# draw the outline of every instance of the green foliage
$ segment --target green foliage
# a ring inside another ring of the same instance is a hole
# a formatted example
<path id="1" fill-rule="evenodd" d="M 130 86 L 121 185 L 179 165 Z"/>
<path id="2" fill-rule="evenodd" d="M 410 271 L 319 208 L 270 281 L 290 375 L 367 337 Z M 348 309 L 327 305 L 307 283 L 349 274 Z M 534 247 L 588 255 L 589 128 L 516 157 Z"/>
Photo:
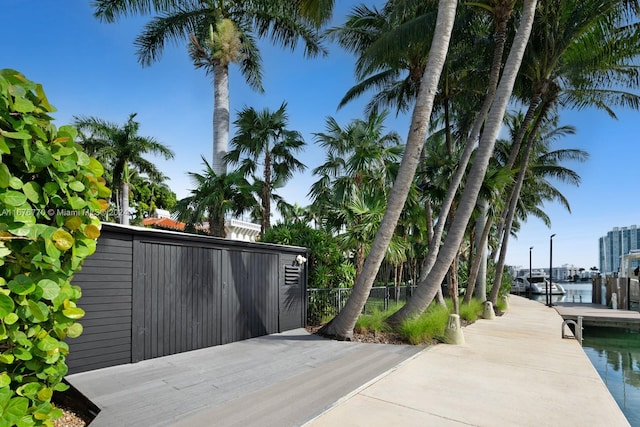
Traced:
<path id="1" fill-rule="evenodd" d="M 498 300 L 503 296 L 509 294 L 511 287 L 513 279 L 508 266 L 504 266 L 501 280 L 501 284 L 500 288 L 498 292 Z M 488 279 L 487 286 L 487 294 L 489 295 L 493 287 L 493 281 L 496 275 L 495 274 L 496 268 L 497 266 L 495 262 L 489 262 L 487 275 Z"/>
<path id="2" fill-rule="evenodd" d="M 387 311 L 373 310 L 371 313 L 367 314 L 360 315 L 356 322 L 355 329 L 356 332 L 371 331 L 381 332 L 385 332 L 390 330 L 390 328 L 385 322 L 386 319 L 391 313 Z"/>
<path id="3" fill-rule="evenodd" d="M 349 287 L 353 286 L 355 275 L 355 270 L 353 266 L 345 257 L 332 236 L 324 231 L 314 229 L 305 224 L 297 222 L 293 223 L 279 224 L 269 229 L 263 234 L 261 241 L 264 242 L 305 247 L 310 250 L 308 258 L 309 288 L 330 288 Z"/>
<path id="4" fill-rule="evenodd" d="M 422 315 L 405 320 L 400 326 L 398 331 L 406 340 L 415 345 L 428 342 L 434 339 L 441 341 L 444 339 L 444 333 L 448 322 L 448 318 L 451 310 L 440 305 L 434 302 Z"/>
<path id="5" fill-rule="evenodd" d="M 472 298 L 468 304 L 460 304 L 459 310 L 459 314 L 461 318 L 466 320 L 470 322 L 475 322 L 480 316 L 483 310 L 482 302 L 477 299 Z"/>
<path id="6" fill-rule="evenodd" d="M 444 335 L 448 322 L 449 314 L 453 313 L 453 303 L 451 298 L 447 298 L 445 308 L 434 301 L 423 314 L 404 321 L 395 331 L 401 335 L 405 341 L 415 345 L 429 343 L 434 340 L 444 341 Z M 374 309 L 365 314 L 361 314 L 356 321 L 355 332 L 392 332 L 391 327 L 386 322 L 387 318 L 397 311 L 403 304 L 391 304 L 387 310 Z M 474 298 L 469 304 L 461 304 L 460 309 L 460 318 L 474 323 L 479 317 L 483 309 L 482 303 Z"/>
<path id="7" fill-rule="evenodd" d="M 156 209 L 163 209 L 171 211 L 175 206 L 177 202 L 176 194 L 164 183 L 159 183 L 140 175 L 135 175 L 131 181 L 131 205 L 135 210 L 135 217 L 131 219 L 131 224 L 140 224 L 144 218 L 153 214 Z"/>
<path id="8" fill-rule="evenodd" d="M 82 326 L 75 322 L 85 314 L 76 304 L 82 290 L 70 283 L 73 273 L 79 269 L 84 259 L 95 251 L 100 225 L 95 215 L 106 208 L 110 192 L 102 178 L 103 167 L 97 160 L 90 158 L 74 140 L 76 130 L 66 125 L 56 130 L 49 115 L 54 109 L 48 102 L 41 85 L 33 83 L 14 70 L 0 70 L 0 427 L 11 426 L 53 425 L 51 420 L 60 416 L 62 412 L 51 405 L 52 392 L 66 388 L 60 381 L 68 371 L 65 361 L 69 348 L 64 339 L 80 336 Z"/>
<path id="9" fill-rule="evenodd" d="M 374 305 L 374 308 L 366 313 L 360 315 L 356 322 L 355 329 L 356 332 L 370 331 L 371 332 L 387 332 L 391 331 L 390 326 L 386 323 L 386 319 L 398 310 L 403 304 L 399 303 L 391 302 L 388 309 L 383 310 Z M 369 300 L 365 309 L 366 310 L 370 302 Z"/>

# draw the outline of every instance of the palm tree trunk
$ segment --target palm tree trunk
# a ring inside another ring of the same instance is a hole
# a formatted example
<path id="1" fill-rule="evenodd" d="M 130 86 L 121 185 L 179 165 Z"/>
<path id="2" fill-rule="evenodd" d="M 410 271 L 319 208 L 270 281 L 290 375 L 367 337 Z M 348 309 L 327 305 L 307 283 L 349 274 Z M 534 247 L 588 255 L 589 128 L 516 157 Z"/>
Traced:
<path id="1" fill-rule="evenodd" d="M 121 220 L 120 223 L 124 225 L 129 225 L 130 220 L 129 205 L 129 183 L 123 180 L 122 185 L 122 192 L 121 196 L 122 202 L 120 208 L 120 216 Z"/>
<path id="2" fill-rule="evenodd" d="M 477 253 L 473 260 L 469 275 L 467 292 L 464 299 L 464 303 L 468 304 L 473 296 L 482 301 L 486 300 L 486 274 L 487 252 L 487 243 L 492 224 L 490 219 L 485 217 L 485 219 L 482 230 L 477 241 L 477 252 L 483 249 L 483 253 Z"/>
<path id="3" fill-rule="evenodd" d="M 270 228 L 271 202 L 271 157 L 269 147 L 267 144 L 265 151 L 264 166 L 264 184 L 262 193 L 262 208 L 263 206 L 262 215 L 263 215 L 261 223 L 261 234 L 264 234 L 266 230 Z"/>
<path id="4" fill-rule="evenodd" d="M 229 72 L 228 65 L 216 64 L 213 69 L 214 83 L 214 100 L 213 123 L 213 156 L 212 167 L 217 176 L 226 173 L 226 162 L 224 159 L 228 150 L 229 128 L 230 113 L 229 112 Z"/>
<path id="5" fill-rule="evenodd" d="M 481 108 L 474 122 L 470 133 L 465 143 L 465 147 L 461 155 L 455 172 L 440 209 L 440 218 L 434 231 L 433 238 L 430 242 L 428 254 L 421 271 L 420 282 L 424 280 L 436 261 L 445 225 L 445 219 L 449 216 L 449 212 L 464 176 L 487 115 L 493 103 L 498 85 L 506 41 L 506 33 L 507 23 L 511 16 L 513 2 L 506 0 L 507 8 L 503 5 L 502 13 L 497 15 L 495 37 L 496 44 L 494 48 L 492 63 L 486 95 Z M 441 291 L 438 291 L 438 300 L 442 300 Z"/>
<path id="6" fill-rule="evenodd" d="M 502 123 L 503 117 L 507 107 L 530 34 L 534 19 L 537 0 L 525 0 L 518 30 L 514 39 L 512 47 L 506 62 L 503 74 L 497 89 L 494 102 L 488 114 L 486 124 L 471 168 L 451 226 L 433 267 L 425 279 L 418 286 L 415 293 L 406 305 L 389 318 L 390 324 L 399 324 L 405 319 L 413 315 L 422 313 L 432 301 L 435 294 L 459 249 L 469 220 L 475 206 Z"/>
<path id="7" fill-rule="evenodd" d="M 473 292 L 468 297 L 475 296 L 481 301 L 486 300 L 487 279 L 486 275 L 487 269 L 487 254 L 488 250 L 487 245 L 488 237 L 491 227 L 491 222 L 488 218 L 488 204 L 487 200 L 483 198 L 478 204 L 480 213 L 476 225 L 476 256 L 472 265 L 472 270 L 469 279 L 469 286 L 472 286 L 472 292 L 475 288 L 475 295 Z"/>
<path id="8" fill-rule="evenodd" d="M 494 305 L 496 304 L 506 258 L 509 238 L 511 229 L 515 215 L 516 207 L 528 168 L 529 160 L 535 138 L 541 122 L 546 114 L 549 104 L 542 104 L 542 107 L 531 130 L 528 134 L 527 143 L 521 158 L 520 169 L 513 187 L 503 232 L 499 258 L 496 267 L 496 274 L 493 287 L 489 298 Z"/>
<path id="9" fill-rule="evenodd" d="M 460 253 L 458 250 L 458 255 L 454 258 L 449 269 L 449 296 L 452 298 L 454 314 L 459 314 L 458 281 L 458 258 Z"/>
<path id="10" fill-rule="evenodd" d="M 513 169 L 522 144 L 527 129 L 534 118 L 535 113 L 542 100 L 542 93 L 538 91 L 534 94 L 530 103 L 526 114 L 519 129 L 511 149 L 509 158 L 505 166 L 509 169 Z M 497 237 L 500 241 L 504 240 L 505 226 L 509 212 L 511 201 L 503 211 L 500 217 L 500 220 L 497 226 Z M 495 260 L 501 246 L 495 248 L 490 257 Z M 514 193 L 513 188 L 510 194 Z"/>
<path id="11" fill-rule="evenodd" d="M 355 284 L 351 295 L 345 306 L 336 317 L 319 331 L 322 334 L 340 339 L 350 339 L 358 316 L 367 300 L 370 290 L 393 234 L 404 205 L 418 165 L 426 134 L 440 77 L 447 54 L 457 6 L 457 0 L 439 0 L 437 20 L 432 45 L 420 88 L 415 105 L 405 150 L 396 179 L 389 196 L 387 207 L 361 274 Z"/>

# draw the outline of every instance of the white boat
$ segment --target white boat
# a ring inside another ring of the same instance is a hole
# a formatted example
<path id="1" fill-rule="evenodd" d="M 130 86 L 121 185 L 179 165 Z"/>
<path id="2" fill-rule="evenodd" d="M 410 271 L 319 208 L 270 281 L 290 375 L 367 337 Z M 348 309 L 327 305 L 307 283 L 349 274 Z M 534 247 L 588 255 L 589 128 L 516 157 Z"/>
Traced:
<path id="1" fill-rule="evenodd" d="M 511 288 L 511 293 L 547 294 L 548 290 L 549 282 L 547 279 L 547 275 L 542 271 L 532 271 L 530 276 L 528 271 L 521 271 L 520 275 L 513 280 Z M 559 283 L 552 283 L 550 290 L 552 295 L 562 295 L 567 294 L 565 290 Z"/>

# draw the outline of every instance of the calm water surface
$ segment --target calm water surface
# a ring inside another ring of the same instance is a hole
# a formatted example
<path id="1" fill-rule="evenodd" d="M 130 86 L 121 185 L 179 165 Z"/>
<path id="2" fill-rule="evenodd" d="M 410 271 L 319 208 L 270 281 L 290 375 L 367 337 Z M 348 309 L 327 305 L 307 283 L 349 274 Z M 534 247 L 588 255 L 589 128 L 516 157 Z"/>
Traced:
<path id="1" fill-rule="evenodd" d="M 635 427 L 640 427 L 640 331 L 636 331 L 614 328 L 607 328 L 585 327 L 584 334 L 583 349 L 600 375 L 612 395 L 622 410 L 630 424 Z"/>

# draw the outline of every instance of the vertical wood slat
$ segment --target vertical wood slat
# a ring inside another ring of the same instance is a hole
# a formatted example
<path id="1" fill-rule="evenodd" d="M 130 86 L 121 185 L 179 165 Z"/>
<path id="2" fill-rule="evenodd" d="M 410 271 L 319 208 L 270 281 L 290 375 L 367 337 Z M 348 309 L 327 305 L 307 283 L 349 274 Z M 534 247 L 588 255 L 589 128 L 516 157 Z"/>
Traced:
<path id="1" fill-rule="evenodd" d="M 132 269 L 132 236 L 125 234 L 104 232 L 94 254 L 85 260 L 82 269 L 73 276 L 72 284 L 82 287 L 83 295 L 77 304 L 86 311 L 85 317 L 79 321 L 85 324 L 84 332 L 80 337 L 66 340 L 70 347 L 70 353 L 66 360 L 70 373 L 80 372 L 125 363 L 130 363 L 132 359 Z M 111 280 L 104 275 L 111 272 Z"/>
<path id="2" fill-rule="evenodd" d="M 145 272 L 143 268 L 140 268 L 140 264 L 145 262 L 145 256 L 144 247 L 138 239 L 133 239 L 133 251 L 132 255 L 133 263 L 136 267 L 133 271 L 132 300 L 132 362 L 136 362 L 144 360 L 144 346 L 145 308 L 145 301 L 144 276 Z"/>

